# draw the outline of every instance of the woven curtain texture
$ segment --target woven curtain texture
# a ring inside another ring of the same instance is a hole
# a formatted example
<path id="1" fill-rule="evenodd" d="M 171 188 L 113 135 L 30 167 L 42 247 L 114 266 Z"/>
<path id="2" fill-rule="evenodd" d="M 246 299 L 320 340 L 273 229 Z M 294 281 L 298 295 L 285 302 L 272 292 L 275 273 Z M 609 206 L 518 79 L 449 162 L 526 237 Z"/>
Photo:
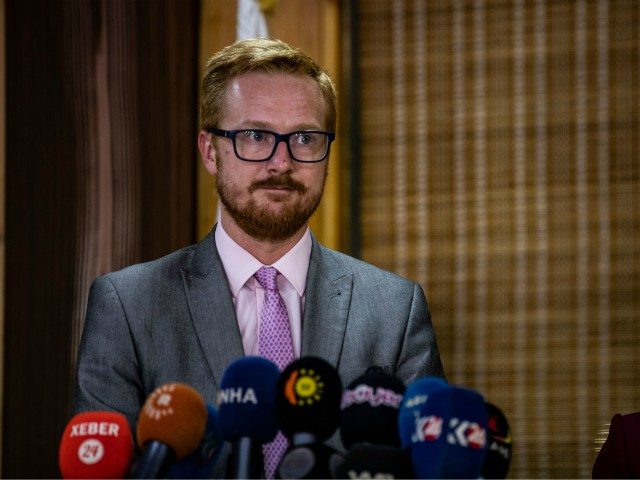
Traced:
<path id="1" fill-rule="evenodd" d="M 448 380 L 478 390 L 506 413 L 513 429 L 514 451 L 510 477 L 590 477 L 593 462 L 607 434 L 612 414 L 640 411 L 640 1 L 505 1 L 363 0 L 358 2 L 362 144 L 361 183 L 362 258 L 420 282 L 427 294 Z"/>

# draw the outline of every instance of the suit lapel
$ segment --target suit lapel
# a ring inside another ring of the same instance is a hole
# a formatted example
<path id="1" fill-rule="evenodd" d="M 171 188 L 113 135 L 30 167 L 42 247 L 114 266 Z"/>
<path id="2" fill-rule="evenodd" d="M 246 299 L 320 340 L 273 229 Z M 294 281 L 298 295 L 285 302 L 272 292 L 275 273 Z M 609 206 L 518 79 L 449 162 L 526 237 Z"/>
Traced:
<path id="1" fill-rule="evenodd" d="M 342 270 L 340 266 L 314 238 L 306 286 L 305 310 L 303 318 L 301 356 L 311 355 L 323 358 L 333 365 L 337 367 L 342 349 L 351 297 L 353 276 Z"/>
<path id="2" fill-rule="evenodd" d="M 218 254 L 213 231 L 197 246 L 190 263 L 182 272 L 184 287 L 196 332 L 210 368 L 219 387 L 224 370 L 230 362 L 239 357 L 244 355 L 244 351 L 231 294 L 223 267 Z"/>

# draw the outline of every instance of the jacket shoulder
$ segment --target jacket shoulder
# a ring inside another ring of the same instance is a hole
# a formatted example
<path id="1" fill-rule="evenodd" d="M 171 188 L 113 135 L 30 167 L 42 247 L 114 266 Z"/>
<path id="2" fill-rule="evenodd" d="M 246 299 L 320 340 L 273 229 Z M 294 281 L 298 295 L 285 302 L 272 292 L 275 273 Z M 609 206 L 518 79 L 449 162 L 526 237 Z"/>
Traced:
<path id="1" fill-rule="evenodd" d="M 413 288 L 417 284 L 413 281 L 369 263 L 346 254 L 336 251 L 317 243 L 317 250 L 318 254 L 315 257 L 315 261 L 322 263 L 324 268 L 335 272 L 339 272 L 345 275 L 352 275 L 363 282 L 375 284 L 379 283 L 394 284 L 400 286 Z M 314 255 L 312 253 L 312 261 L 314 261 Z"/>
<path id="2" fill-rule="evenodd" d="M 119 270 L 108 273 L 103 276 L 116 285 L 124 285 L 133 282 L 137 284 L 145 280 L 152 281 L 160 281 L 174 278 L 181 276 L 181 270 L 189 267 L 197 245 L 190 245 L 157 259 L 128 266 Z"/>

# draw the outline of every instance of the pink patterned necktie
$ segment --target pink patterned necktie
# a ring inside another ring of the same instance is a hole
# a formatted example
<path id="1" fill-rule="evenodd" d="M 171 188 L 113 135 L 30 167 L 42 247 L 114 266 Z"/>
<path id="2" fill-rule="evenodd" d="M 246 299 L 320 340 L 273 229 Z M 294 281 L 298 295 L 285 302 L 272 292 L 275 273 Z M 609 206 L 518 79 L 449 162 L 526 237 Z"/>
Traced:
<path id="1" fill-rule="evenodd" d="M 254 276 L 265 291 L 264 303 L 260 317 L 259 336 L 259 355 L 275 363 L 281 371 L 294 360 L 293 348 L 289 320 L 285 304 L 278 290 L 276 279 L 278 272 L 274 267 L 262 267 Z M 265 475 L 267 479 L 273 479 L 275 471 L 280 460 L 288 446 L 288 440 L 279 431 L 276 437 L 272 442 L 263 445 Z"/>

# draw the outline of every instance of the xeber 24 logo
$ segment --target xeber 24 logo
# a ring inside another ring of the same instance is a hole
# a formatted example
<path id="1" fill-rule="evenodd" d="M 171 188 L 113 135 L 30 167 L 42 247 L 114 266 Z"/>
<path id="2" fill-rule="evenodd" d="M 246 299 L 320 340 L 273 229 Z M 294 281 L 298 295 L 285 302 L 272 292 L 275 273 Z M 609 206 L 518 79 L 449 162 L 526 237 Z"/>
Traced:
<path id="1" fill-rule="evenodd" d="M 72 429 L 69 437 L 92 437 L 83 441 L 78 448 L 77 453 L 79 460 L 86 465 L 93 465 L 100 461 L 103 457 L 105 452 L 105 448 L 99 437 L 119 437 L 120 426 L 118 424 L 109 422 L 82 422 L 71 426 Z"/>

